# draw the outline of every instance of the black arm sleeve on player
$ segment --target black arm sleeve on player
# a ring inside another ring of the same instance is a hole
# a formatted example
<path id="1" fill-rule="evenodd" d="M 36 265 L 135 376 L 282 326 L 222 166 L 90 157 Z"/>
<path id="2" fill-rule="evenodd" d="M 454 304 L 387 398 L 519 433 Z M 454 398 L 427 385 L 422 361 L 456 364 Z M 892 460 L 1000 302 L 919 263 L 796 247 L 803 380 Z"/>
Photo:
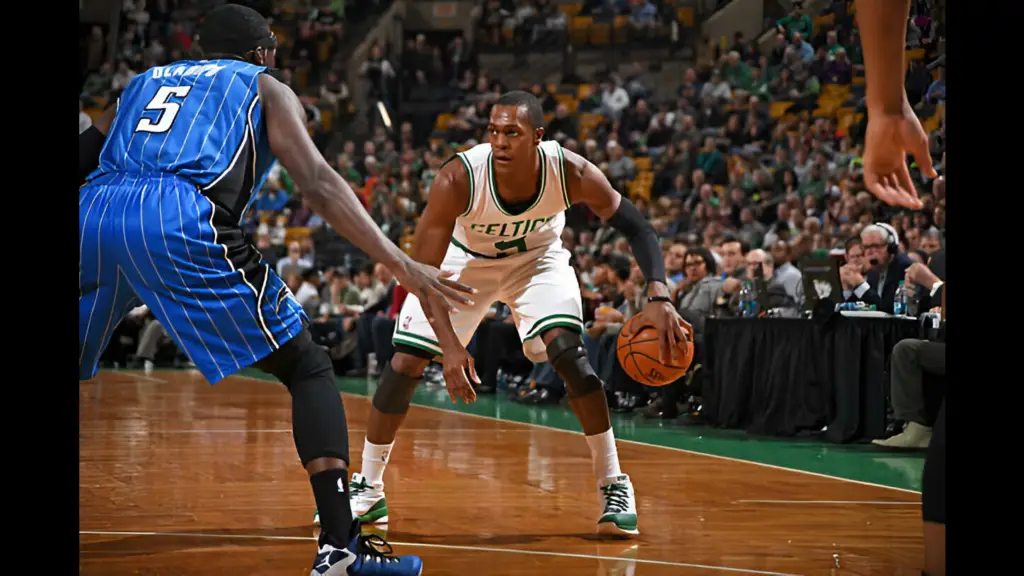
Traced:
<path id="1" fill-rule="evenodd" d="M 80 184 L 84 183 L 87 176 L 98 167 L 99 156 L 105 141 L 105 137 L 95 126 L 91 126 L 79 135 L 79 166 Z"/>
<path id="2" fill-rule="evenodd" d="M 658 238 L 653 228 L 636 207 L 628 198 L 623 197 L 618 208 L 608 222 L 613 227 L 624 235 L 630 243 L 633 255 L 646 280 L 650 283 L 655 281 L 665 283 L 666 279 L 666 272 Z"/>

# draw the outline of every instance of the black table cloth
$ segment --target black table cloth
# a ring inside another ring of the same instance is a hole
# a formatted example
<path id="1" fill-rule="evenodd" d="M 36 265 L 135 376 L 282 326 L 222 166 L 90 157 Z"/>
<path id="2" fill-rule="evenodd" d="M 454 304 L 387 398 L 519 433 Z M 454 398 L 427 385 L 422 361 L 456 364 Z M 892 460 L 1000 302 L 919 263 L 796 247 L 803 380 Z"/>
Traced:
<path id="1" fill-rule="evenodd" d="M 919 322 L 902 318 L 855 318 L 838 316 L 824 326 L 807 319 L 785 318 L 709 318 L 705 326 L 706 366 L 711 376 L 705 384 L 703 414 L 710 426 L 745 429 L 750 433 L 779 436 L 792 436 L 802 432 L 816 432 L 827 426 L 826 441 L 841 443 L 884 437 L 886 425 L 889 355 L 899 339 L 920 337 Z"/>

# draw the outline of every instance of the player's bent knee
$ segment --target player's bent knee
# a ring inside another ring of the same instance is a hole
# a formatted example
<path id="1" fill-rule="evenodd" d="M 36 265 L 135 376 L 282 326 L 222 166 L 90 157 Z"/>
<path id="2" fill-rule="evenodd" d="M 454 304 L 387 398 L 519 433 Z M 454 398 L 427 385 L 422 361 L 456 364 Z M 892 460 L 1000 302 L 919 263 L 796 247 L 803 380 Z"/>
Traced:
<path id="1" fill-rule="evenodd" d="M 547 345 L 546 349 L 549 362 L 565 383 L 568 398 L 582 397 L 603 389 L 603 384 L 591 366 L 580 334 L 575 332 L 563 331 L 552 339 Z"/>
<path id="2" fill-rule="evenodd" d="M 395 345 L 395 352 L 391 359 L 390 366 L 398 373 L 407 376 L 420 377 L 428 364 L 433 360 L 434 354 L 417 348 L 399 343 Z"/>
<path id="3" fill-rule="evenodd" d="M 333 382 L 334 374 L 333 367 L 328 353 L 314 343 L 310 334 L 304 327 L 298 334 L 272 353 L 256 363 L 255 367 L 278 378 L 285 386 L 291 388 L 295 382 L 313 377 L 326 376 Z"/>
<path id="4" fill-rule="evenodd" d="M 393 415 L 401 415 L 407 413 L 412 397 L 419 382 L 423 367 L 419 369 L 415 376 L 396 370 L 395 365 L 398 355 L 396 354 L 391 363 L 385 366 L 380 379 L 379 385 L 372 399 L 372 404 L 375 409 L 384 414 Z M 410 356 L 414 360 L 421 360 L 425 365 L 426 361 Z"/>
<path id="5" fill-rule="evenodd" d="M 292 397 L 292 420 L 294 442 L 304 467 L 316 463 L 314 470 L 323 467 L 337 467 L 326 459 L 340 460 L 347 465 L 349 458 L 347 425 L 343 403 L 335 385 L 335 376 L 332 364 L 327 352 L 313 342 L 308 330 L 304 328 L 298 334 L 275 351 L 254 365 L 260 369 L 278 378 L 288 389 Z"/>

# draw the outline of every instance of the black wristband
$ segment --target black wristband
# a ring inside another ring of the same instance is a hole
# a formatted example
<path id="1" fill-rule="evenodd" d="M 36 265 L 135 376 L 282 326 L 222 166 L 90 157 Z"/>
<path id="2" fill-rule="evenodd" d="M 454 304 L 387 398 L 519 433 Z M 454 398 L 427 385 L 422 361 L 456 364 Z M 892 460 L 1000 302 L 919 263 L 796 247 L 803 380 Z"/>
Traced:
<path id="1" fill-rule="evenodd" d="M 646 299 L 648 303 L 661 302 L 670 303 L 671 305 L 672 301 L 671 298 L 667 296 L 650 296 Z"/>

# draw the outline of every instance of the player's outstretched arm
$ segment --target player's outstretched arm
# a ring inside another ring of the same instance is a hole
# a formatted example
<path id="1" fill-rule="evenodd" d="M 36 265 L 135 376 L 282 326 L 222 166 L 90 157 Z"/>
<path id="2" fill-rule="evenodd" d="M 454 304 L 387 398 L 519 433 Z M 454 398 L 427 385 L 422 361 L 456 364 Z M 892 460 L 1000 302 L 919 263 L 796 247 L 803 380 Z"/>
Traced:
<path id="1" fill-rule="evenodd" d="M 675 361 L 679 343 L 686 338 L 683 328 L 684 322 L 673 307 L 666 282 L 666 271 L 658 237 L 653 228 L 632 202 L 614 189 L 601 171 L 589 161 L 570 151 L 564 150 L 570 202 L 585 204 L 602 220 L 623 234 L 629 242 L 634 257 L 647 282 L 649 303 L 644 310 L 645 317 L 662 333 L 661 360 L 666 363 L 670 358 Z"/>
<path id="2" fill-rule="evenodd" d="M 98 116 L 90 127 L 79 135 L 79 166 L 80 184 L 84 183 L 87 176 L 98 167 L 99 159 L 105 140 L 116 114 L 117 105 L 111 105 Z"/>
<path id="3" fill-rule="evenodd" d="M 447 279 L 436 268 L 415 263 L 387 238 L 372 219 L 344 179 L 329 166 L 315 146 L 306 130 L 305 113 L 300 102 L 292 90 L 269 75 L 265 74 L 260 77 L 259 92 L 271 150 L 310 203 L 312 208 L 328 222 L 334 230 L 347 238 L 374 260 L 387 266 L 410 293 L 441 308 L 452 309 L 451 301 L 466 304 L 471 302 L 464 294 L 472 294 L 472 289 Z"/>
<path id="4" fill-rule="evenodd" d="M 443 261 L 452 237 L 457 218 L 464 212 L 471 197 L 469 191 L 470 184 L 467 172 L 459 161 L 449 160 L 441 168 L 435 178 L 429 192 L 426 207 L 417 223 L 411 252 L 414 260 L 433 266 L 440 266 Z M 466 403 L 475 401 L 475 393 L 466 377 L 480 384 L 472 357 L 461 344 L 453 328 L 449 314 L 442 310 L 435 314 L 426 313 L 442 350 L 445 378 L 452 400 L 461 395 Z"/>
<path id="5" fill-rule="evenodd" d="M 922 206 L 906 163 L 906 154 L 912 154 L 924 174 L 932 178 L 937 177 L 930 155 L 927 136 L 907 99 L 904 86 L 906 29 L 910 0 L 857 0 L 857 18 L 861 30 L 867 87 L 868 126 L 865 137 L 864 178 L 866 188 L 873 194 L 889 204 L 918 209 Z"/>
<path id="6" fill-rule="evenodd" d="M 865 67 L 867 104 L 871 113 L 901 114 L 905 97 L 905 55 L 907 22 L 911 0 L 856 0 L 857 21 L 860 31 Z"/>

